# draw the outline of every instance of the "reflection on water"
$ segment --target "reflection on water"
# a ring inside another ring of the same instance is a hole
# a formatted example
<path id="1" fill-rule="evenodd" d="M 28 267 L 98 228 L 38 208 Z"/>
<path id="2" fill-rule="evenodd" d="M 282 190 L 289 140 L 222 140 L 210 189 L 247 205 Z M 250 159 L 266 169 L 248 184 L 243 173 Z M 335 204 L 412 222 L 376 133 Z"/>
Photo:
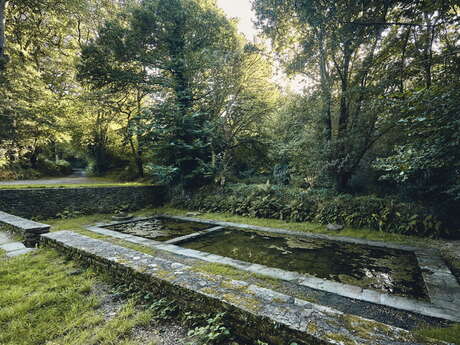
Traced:
<path id="1" fill-rule="evenodd" d="M 106 226 L 106 228 L 117 231 L 158 241 L 167 241 L 171 239 L 183 236 L 212 227 L 212 225 L 196 222 L 190 222 L 175 220 L 164 218 L 154 218 L 146 220 L 137 221 L 121 224 Z"/>
<path id="2" fill-rule="evenodd" d="M 414 254 L 405 251 L 345 243 L 341 242 L 265 233 L 236 229 L 212 233 L 179 245 L 184 247 L 245 261 L 296 272 L 310 274 L 317 277 L 378 290 L 392 294 L 422 299 L 428 298 L 418 264 Z"/>

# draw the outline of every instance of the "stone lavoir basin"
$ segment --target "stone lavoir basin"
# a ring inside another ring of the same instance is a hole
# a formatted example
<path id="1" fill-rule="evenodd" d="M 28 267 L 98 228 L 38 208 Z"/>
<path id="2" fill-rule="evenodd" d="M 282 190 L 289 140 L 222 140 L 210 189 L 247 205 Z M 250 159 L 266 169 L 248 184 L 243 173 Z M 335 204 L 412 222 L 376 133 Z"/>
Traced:
<path id="1" fill-rule="evenodd" d="M 233 228 L 209 233 L 203 236 L 183 242 L 179 246 L 248 262 L 300 273 L 312 275 L 316 277 L 367 288 L 379 290 L 386 293 L 424 300 L 428 300 L 427 292 L 424 284 L 421 270 L 413 253 L 395 249 L 383 248 L 312 238 L 305 238 L 237 229 Z"/>
<path id="2" fill-rule="evenodd" d="M 94 232 L 138 244 L 200 262 L 227 265 L 240 270 L 288 282 L 298 289 L 311 289 L 352 299 L 365 303 L 372 303 L 429 317 L 454 321 L 460 320 L 460 287 L 456 279 L 443 261 L 438 250 L 431 248 L 419 248 L 398 244 L 319 234 L 315 234 L 235 223 L 176 216 L 157 215 L 149 218 L 140 218 L 128 221 L 95 224 L 86 229 Z"/>

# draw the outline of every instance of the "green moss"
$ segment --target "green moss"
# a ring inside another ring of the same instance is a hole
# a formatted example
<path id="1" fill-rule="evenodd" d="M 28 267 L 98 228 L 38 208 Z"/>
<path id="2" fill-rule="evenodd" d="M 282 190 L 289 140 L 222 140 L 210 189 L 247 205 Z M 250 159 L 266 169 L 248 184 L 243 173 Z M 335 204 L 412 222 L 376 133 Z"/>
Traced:
<path id="1" fill-rule="evenodd" d="M 247 281 L 248 280 L 255 279 L 260 280 L 273 285 L 279 286 L 280 282 L 279 280 L 264 275 L 243 271 L 239 270 L 230 266 L 216 263 L 205 263 L 201 264 L 194 265 L 192 269 L 196 271 L 204 272 L 223 276 L 237 280 Z"/>
<path id="2" fill-rule="evenodd" d="M 307 326 L 307 332 L 311 335 L 315 335 L 317 333 L 318 329 L 317 325 L 314 322 L 310 321 Z"/>
<path id="3" fill-rule="evenodd" d="M 328 338 L 338 342 L 341 344 L 346 345 L 356 345 L 357 343 L 352 339 L 342 334 L 334 333 L 326 333 L 326 335 Z"/>
<path id="4" fill-rule="evenodd" d="M 261 302 L 253 298 L 249 297 L 244 297 L 244 296 L 231 293 L 227 293 L 222 296 L 223 300 L 227 302 L 231 303 L 237 306 L 242 307 L 248 310 L 253 312 L 257 312 L 260 308 L 261 306 Z"/>

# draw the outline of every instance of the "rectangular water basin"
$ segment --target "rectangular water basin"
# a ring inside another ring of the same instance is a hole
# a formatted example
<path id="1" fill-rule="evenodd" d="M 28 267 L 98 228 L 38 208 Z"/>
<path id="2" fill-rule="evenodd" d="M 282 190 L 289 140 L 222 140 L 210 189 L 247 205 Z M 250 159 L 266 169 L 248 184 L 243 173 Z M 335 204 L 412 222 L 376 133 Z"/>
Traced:
<path id="1" fill-rule="evenodd" d="M 384 293 L 429 301 L 428 295 L 417 259 L 413 252 L 387 248 L 329 240 L 238 229 L 227 228 L 220 231 L 215 232 L 183 242 L 180 246 L 230 258 L 299 273 L 311 275 L 320 278 L 379 291 Z"/>
<path id="2" fill-rule="evenodd" d="M 161 217 L 157 217 L 141 220 L 137 220 L 130 222 L 125 222 L 118 224 L 104 226 L 104 228 L 128 234 L 158 241 L 166 241 L 201 231 L 212 227 L 212 225 L 198 222 L 177 220 Z"/>

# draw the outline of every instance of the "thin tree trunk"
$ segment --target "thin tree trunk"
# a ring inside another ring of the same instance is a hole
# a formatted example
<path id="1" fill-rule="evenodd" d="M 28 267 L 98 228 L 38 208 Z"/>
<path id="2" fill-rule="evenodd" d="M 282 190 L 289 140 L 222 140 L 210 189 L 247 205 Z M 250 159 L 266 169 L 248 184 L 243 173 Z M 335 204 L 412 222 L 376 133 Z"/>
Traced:
<path id="1" fill-rule="evenodd" d="M 331 92 L 330 79 L 329 74 L 327 69 L 326 54 L 323 43 L 323 29 L 320 29 L 319 35 L 320 49 L 320 75 L 322 95 L 324 124 L 325 126 L 326 140 L 329 141 L 332 139 L 332 130 L 331 107 Z"/>
<path id="2" fill-rule="evenodd" d="M 435 24 L 427 13 L 425 12 L 424 17 L 426 25 L 425 43 L 424 50 L 424 64 L 425 80 L 426 88 L 430 88 L 432 84 L 432 68 L 433 46 L 436 25 Z"/>
<path id="3" fill-rule="evenodd" d="M 9 0 L 0 0 L 0 71 L 4 69 L 7 62 L 7 58 L 5 52 L 6 41 L 5 36 L 6 14 L 5 14 L 8 1 Z"/>

